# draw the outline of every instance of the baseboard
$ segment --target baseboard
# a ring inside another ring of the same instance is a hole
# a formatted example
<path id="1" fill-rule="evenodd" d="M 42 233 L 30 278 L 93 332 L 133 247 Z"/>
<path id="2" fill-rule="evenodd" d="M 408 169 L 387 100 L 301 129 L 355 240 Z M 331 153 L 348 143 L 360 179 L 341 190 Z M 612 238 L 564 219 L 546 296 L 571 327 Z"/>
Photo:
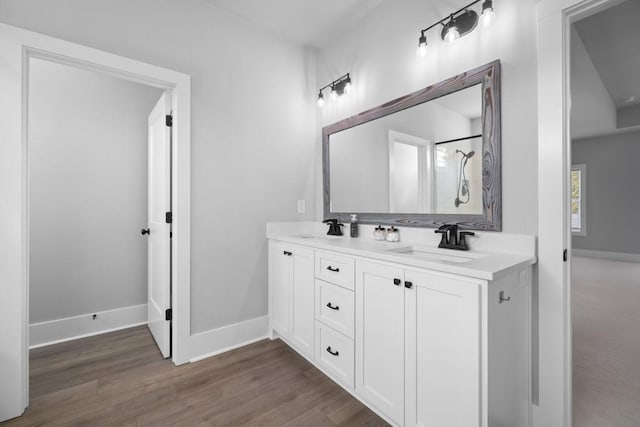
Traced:
<path id="1" fill-rule="evenodd" d="M 631 262 L 640 262 L 640 254 L 625 253 L 602 251 L 591 250 L 577 249 L 572 249 L 572 255 L 580 257 L 593 258 L 618 261 Z"/>
<path id="2" fill-rule="evenodd" d="M 145 324 L 147 320 L 147 304 L 138 305 L 66 318 L 32 324 L 29 327 L 29 341 L 31 349 L 110 332 Z M 94 313 L 96 317 L 94 321 L 93 317 Z"/>
<path id="3" fill-rule="evenodd" d="M 194 362 L 200 360 L 259 341 L 268 337 L 268 316 L 260 317 L 196 334 L 190 337 L 190 362 Z"/>

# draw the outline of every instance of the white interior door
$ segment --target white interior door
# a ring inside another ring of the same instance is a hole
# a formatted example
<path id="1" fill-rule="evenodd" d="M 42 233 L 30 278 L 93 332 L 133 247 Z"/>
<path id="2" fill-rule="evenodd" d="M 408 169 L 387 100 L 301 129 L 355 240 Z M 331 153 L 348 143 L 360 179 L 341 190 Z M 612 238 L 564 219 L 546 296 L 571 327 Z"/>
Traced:
<path id="1" fill-rule="evenodd" d="M 165 91 L 148 117 L 148 224 L 146 229 L 148 240 L 148 326 L 164 358 L 170 357 L 171 353 L 170 330 L 171 322 L 167 312 L 171 307 L 170 270 L 170 220 L 166 214 L 171 211 L 170 184 L 171 128 L 167 125 L 166 116 L 170 114 L 170 95 Z"/>

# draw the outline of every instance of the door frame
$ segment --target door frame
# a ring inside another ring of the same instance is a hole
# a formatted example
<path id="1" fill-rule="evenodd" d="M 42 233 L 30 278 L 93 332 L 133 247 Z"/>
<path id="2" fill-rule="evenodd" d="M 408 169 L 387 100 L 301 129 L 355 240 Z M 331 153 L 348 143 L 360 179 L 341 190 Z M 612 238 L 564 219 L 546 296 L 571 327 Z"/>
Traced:
<path id="1" fill-rule="evenodd" d="M 173 114 L 172 181 L 172 194 L 173 230 L 171 267 L 173 322 L 172 326 L 173 362 L 177 365 L 189 362 L 190 313 L 190 76 L 185 74 L 19 28 L 0 23 L 0 94 L 0 115 L 3 123 L 0 127 L 0 246 L 0 334 L 3 338 L 0 354 L 0 421 L 21 415 L 29 403 L 29 333 L 28 329 L 29 305 L 28 225 L 29 221 L 27 157 L 28 66 L 30 58 L 37 58 L 108 74 L 116 77 L 166 90 L 171 93 Z"/>
<path id="2" fill-rule="evenodd" d="M 570 185 L 571 158 L 570 119 L 570 26 L 575 21 L 598 12 L 625 0 L 542 0 L 537 6 L 537 34 L 538 56 L 537 74 L 538 94 L 538 326 L 538 354 L 533 357 L 538 359 L 538 387 L 533 409 L 534 426 L 571 426 L 572 422 L 571 261 Z M 565 262 L 563 256 L 565 249 L 568 253 Z"/>

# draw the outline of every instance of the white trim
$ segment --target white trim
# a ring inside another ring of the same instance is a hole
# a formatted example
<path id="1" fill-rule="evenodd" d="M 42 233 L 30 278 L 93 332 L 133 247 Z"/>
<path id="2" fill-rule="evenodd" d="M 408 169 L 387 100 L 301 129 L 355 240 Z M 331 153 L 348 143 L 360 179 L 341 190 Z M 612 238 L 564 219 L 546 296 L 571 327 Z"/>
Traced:
<path id="1" fill-rule="evenodd" d="M 576 171 L 580 172 L 580 229 L 577 230 L 573 228 L 573 224 L 571 224 L 571 229 L 572 235 L 577 236 L 587 236 L 587 211 L 586 207 L 587 201 L 587 168 L 586 164 L 575 164 L 571 166 L 571 172 Z"/>
<path id="2" fill-rule="evenodd" d="M 572 249 L 572 256 L 577 257 L 593 258 L 600 259 L 618 261 L 629 262 L 633 262 L 640 263 L 640 254 L 615 252 L 594 250 L 576 249 Z"/>
<path id="3" fill-rule="evenodd" d="M 623 0 L 543 0 L 537 5 L 538 89 L 538 231 L 539 235 L 538 268 L 538 393 L 537 404 L 534 408 L 534 426 L 572 426 L 571 299 L 570 278 L 572 261 L 563 262 L 563 251 L 569 248 L 571 240 L 570 207 L 570 169 L 571 165 L 570 122 L 570 39 L 569 34 L 571 22 L 597 12 Z"/>
<path id="4" fill-rule="evenodd" d="M 4 118 L 0 130 L 0 199 L 4 203 L 0 213 L 0 271 L 2 282 L 0 289 L 0 335 L 3 339 L 2 362 L 0 366 L 0 421 L 21 415 L 28 403 L 28 201 L 26 125 L 27 107 L 28 59 L 33 56 L 114 75 L 125 79 L 171 91 L 174 126 L 173 178 L 172 182 L 173 204 L 172 281 L 173 285 L 172 304 L 174 315 L 172 332 L 174 364 L 180 364 L 189 361 L 190 320 L 190 79 L 188 75 L 0 23 L 0 116 Z"/>
<path id="5" fill-rule="evenodd" d="M 30 350 L 36 348 L 115 331 L 145 324 L 147 323 L 147 304 L 139 305 L 92 313 L 42 322 L 29 325 Z M 94 313 L 97 317 L 94 321 L 93 317 Z"/>
<path id="6" fill-rule="evenodd" d="M 389 185 L 389 208 L 390 212 L 396 212 L 395 201 L 392 186 L 392 172 L 394 169 L 394 156 L 395 148 L 394 144 L 397 142 L 417 147 L 418 151 L 418 174 L 420 178 L 418 184 L 418 207 L 419 212 L 434 212 L 436 204 L 436 196 L 435 192 L 436 184 L 434 145 L 432 141 L 419 137 L 389 129 L 388 134 L 388 163 Z"/>
<path id="7" fill-rule="evenodd" d="M 194 362 L 226 352 L 252 343 L 269 337 L 269 315 L 260 317 L 195 334 L 191 336 L 191 349 L 190 362 Z"/>

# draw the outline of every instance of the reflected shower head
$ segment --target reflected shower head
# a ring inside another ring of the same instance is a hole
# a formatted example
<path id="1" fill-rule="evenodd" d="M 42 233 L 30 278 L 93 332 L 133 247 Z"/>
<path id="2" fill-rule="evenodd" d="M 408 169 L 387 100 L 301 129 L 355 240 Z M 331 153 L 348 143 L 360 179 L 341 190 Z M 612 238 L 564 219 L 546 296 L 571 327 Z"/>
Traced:
<path id="1" fill-rule="evenodd" d="M 462 157 L 467 159 L 473 157 L 475 153 L 475 151 L 470 151 L 468 154 L 460 150 L 456 149 L 456 153 L 460 153 L 464 156 Z"/>

